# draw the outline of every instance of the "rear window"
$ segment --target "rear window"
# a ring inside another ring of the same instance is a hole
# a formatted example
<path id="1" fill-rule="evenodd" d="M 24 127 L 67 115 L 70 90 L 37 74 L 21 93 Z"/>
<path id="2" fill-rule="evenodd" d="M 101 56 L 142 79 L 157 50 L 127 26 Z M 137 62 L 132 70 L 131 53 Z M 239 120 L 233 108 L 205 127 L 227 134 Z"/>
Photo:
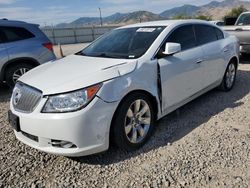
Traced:
<path id="1" fill-rule="evenodd" d="M 18 27 L 0 27 L 0 32 L 3 34 L 4 42 L 11 42 L 23 40 L 35 37 L 33 34 L 24 28 Z"/>
<path id="2" fill-rule="evenodd" d="M 218 40 L 217 38 L 217 34 L 214 28 L 214 27 L 206 25 L 195 25 L 195 31 L 197 39 L 198 44 L 201 45 L 212 42 Z"/>

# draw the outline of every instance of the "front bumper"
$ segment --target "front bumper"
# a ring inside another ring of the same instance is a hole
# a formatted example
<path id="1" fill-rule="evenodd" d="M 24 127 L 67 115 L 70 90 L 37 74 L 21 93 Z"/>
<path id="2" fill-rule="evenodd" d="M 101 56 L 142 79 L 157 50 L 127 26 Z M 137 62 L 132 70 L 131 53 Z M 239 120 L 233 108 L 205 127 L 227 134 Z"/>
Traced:
<path id="1" fill-rule="evenodd" d="M 107 150 L 109 146 L 109 131 L 113 115 L 118 105 L 118 102 L 111 103 L 107 103 L 97 97 L 96 96 L 91 103 L 83 109 L 79 111 L 70 113 L 40 113 L 47 99 L 42 99 L 34 112 L 28 114 L 17 112 L 13 107 L 11 102 L 11 112 L 19 117 L 20 127 L 21 131 L 19 132 L 15 131 L 16 137 L 22 142 L 34 148 L 45 152 L 59 155 L 76 157 L 77 156 L 83 156 L 101 152 Z M 62 141 L 73 143 L 75 147 L 69 148 L 56 147 L 52 144 L 53 140 Z"/>

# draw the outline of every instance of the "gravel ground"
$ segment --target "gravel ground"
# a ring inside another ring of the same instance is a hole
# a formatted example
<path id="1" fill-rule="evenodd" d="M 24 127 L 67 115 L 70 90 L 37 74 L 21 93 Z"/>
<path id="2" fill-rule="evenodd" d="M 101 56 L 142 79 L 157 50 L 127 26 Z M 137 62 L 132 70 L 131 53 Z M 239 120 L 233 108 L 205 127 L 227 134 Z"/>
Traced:
<path id="1" fill-rule="evenodd" d="M 0 89 L 0 187 L 97 187 L 208 187 L 250 187 L 250 92 L 250 63 L 246 60 L 239 66 L 238 79 L 235 87 L 230 93 L 225 93 L 215 90 L 208 93 L 181 108 L 177 113 L 173 113 L 164 118 L 159 122 L 151 140 L 141 149 L 132 153 L 128 153 L 112 148 L 105 153 L 92 156 L 77 158 L 69 158 L 42 153 L 23 144 L 17 141 L 11 128 L 7 122 L 7 111 L 9 107 L 9 93 L 6 88 L 2 87 Z"/>

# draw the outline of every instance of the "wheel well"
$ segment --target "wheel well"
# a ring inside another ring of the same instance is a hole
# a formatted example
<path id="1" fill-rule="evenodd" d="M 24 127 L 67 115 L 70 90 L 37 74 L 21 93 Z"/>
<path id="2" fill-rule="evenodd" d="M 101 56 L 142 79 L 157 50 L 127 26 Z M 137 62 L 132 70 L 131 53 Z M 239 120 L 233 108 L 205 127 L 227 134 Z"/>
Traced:
<path id="1" fill-rule="evenodd" d="M 231 58 L 229 62 L 230 64 L 230 62 L 234 62 L 235 63 L 237 70 L 238 68 L 238 62 L 239 64 L 238 58 L 234 56 L 234 57 Z"/>
<path id="2" fill-rule="evenodd" d="M 144 95 L 148 96 L 151 102 L 152 102 L 154 112 L 154 117 L 157 118 L 158 110 L 158 106 L 156 97 L 154 96 L 150 93 L 144 90 L 136 90 L 132 91 L 125 95 L 121 101 L 120 102 L 112 118 L 111 127 L 110 125 L 110 130 L 109 141 L 112 142 L 112 128 L 114 119 L 116 116 L 117 111 L 125 99 L 129 96 L 135 93 L 143 94 Z"/>
<path id="3" fill-rule="evenodd" d="M 5 80 L 5 74 L 7 69 L 14 64 L 21 63 L 23 63 L 31 65 L 35 67 L 39 65 L 39 62 L 34 59 L 30 58 L 17 58 L 19 59 L 15 59 L 11 60 L 4 65 L 1 71 L 1 78 L 0 80 Z"/>
<path id="4" fill-rule="evenodd" d="M 150 100 L 152 103 L 154 110 L 155 114 L 153 115 L 157 115 L 158 113 L 158 109 L 157 100 L 152 94 L 147 91 L 143 90 L 135 90 L 133 91 L 132 91 L 125 95 L 121 101 L 118 106 L 119 107 L 125 99 L 126 98 L 130 95 L 135 93 L 140 94 L 142 94 L 148 96 Z"/>

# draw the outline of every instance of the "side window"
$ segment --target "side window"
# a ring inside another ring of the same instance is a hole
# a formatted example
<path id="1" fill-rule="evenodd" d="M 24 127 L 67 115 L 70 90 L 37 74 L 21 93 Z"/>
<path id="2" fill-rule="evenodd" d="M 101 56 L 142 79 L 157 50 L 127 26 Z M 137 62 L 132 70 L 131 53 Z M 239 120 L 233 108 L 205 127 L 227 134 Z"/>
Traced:
<path id="1" fill-rule="evenodd" d="M 217 35 L 215 29 L 213 28 L 216 28 L 211 26 L 205 25 L 195 25 L 195 31 L 197 39 L 199 45 L 201 45 L 212 42 L 217 40 Z"/>
<path id="2" fill-rule="evenodd" d="M 6 41 L 3 42 L 12 42 L 16 41 L 23 40 L 27 39 L 32 38 L 35 36 L 27 30 L 23 28 L 17 27 L 0 27 L 1 32 L 2 31 Z"/>
<path id="3" fill-rule="evenodd" d="M 193 31 L 193 27 L 192 25 L 188 25 L 186 26 L 182 26 L 178 28 L 167 38 L 166 42 L 180 43 L 182 51 L 185 50 L 192 48 L 196 46 L 196 41 L 195 36 Z M 164 47 L 165 49 L 165 45 L 164 43 Z"/>
<path id="4" fill-rule="evenodd" d="M 215 29 L 217 36 L 218 41 L 219 40 L 224 38 L 224 35 L 222 31 L 217 28 L 215 28 Z"/>
<path id="5" fill-rule="evenodd" d="M 3 35 L 4 35 L 0 27 L 0 44 L 4 42 L 3 39 Z"/>

